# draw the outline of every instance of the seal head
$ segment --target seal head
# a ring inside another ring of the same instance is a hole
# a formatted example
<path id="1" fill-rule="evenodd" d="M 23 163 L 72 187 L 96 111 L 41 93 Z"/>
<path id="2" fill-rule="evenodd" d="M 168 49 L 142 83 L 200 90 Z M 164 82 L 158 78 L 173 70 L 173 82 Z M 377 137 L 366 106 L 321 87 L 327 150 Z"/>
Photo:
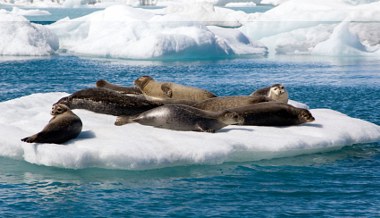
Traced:
<path id="1" fill-rule="evenodd" d="M 284 103 L 287 103 L 288 101 L 288 93 L 284 86 L 281 84 L 274 84 L 272 86 L 260 89 L 252 93 L 251 96 L 265 96 L 277 101 Z"/>

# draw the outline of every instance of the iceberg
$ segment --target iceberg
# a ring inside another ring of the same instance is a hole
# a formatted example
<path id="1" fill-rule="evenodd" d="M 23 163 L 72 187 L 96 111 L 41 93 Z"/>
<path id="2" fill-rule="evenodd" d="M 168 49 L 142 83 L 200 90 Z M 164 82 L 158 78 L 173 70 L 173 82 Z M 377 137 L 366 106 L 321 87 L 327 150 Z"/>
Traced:
<path id="1" fill-rule="evenodd" d="M 0 40 L 0 55 L 5 56 L 39 56 L 50 55 L 54 53 L 58 49 L 59 45 L 59 41 L 55 34 L 48 29 L 44 26 L 38 24 L 34 24 L 30 22 L 22 16 L 11 13 L 5 10 L 1 9 L 0 12 Z"/>
<path id="2" fill-rule="evenodd" d="M 76 169 L 97 167 L 98 168 L 134 170 L 150 169 L 177 166 L 203 164 L 220 164 L 226 162 L 254 161 L 336 150 L 353 144 L 375 142 L 380 141 L 380 126 L 363 120 L 353 118 L 339 112 L 328 109 L 311 109 L 311 113 L 316 118 L 315 122 L 297 126 L 283 127 L 229 126 L 215 133 L 189 132 L 176 131 L 156 128 L 135 124 L 130 124 L 123 126 L 114 126 L 115 117 L 83 110 L 73 110 L 83 121 L 83 130 L 79 137 L 62 145 L 50 144 L 29 144 L 21 142 L 21 138 L 31 135 L 39 131 L 47 124 L 51 117 L 49 113 L 52 104 L 68 93 L 54 92 L 52 93 L 39 93 L 14 99 L 0 103 L 2 114 L 0 118 L 0 130 L 5 137 L 0 137 L 0 156 L 21 160 L 34 164 L 64 168 Z"/>
<path id="3" fill-rule="evenodd" d="M 207 26 L 212 20 L 208 20 L 209 16 L 205 18 L 201 16 L 206 14 L 212 9 L 201 6 L 194 6 L 194 9 L 188 8 L 190 12 L 198 11 L 200 13 L 192 15 L 200 17 L 199 22 L 185 18 L 192 14 L 179 9 L 173 12 L 174 8 L 164 9 L 172 12 L 169 13 L 159 14 L 153 10 L 146 10 L 119 5 L 117 6 L 111 6 L 101 11 L 95 12 L 86 16 L 75 19 L 62 19 L 48 27 L 59 37 L 60 43 L 60 49 L 72 53 L 93 56 L 132 59 L 163 59 L 210 58 L 227 57 L 239 55 L 266 55 L 266 50 L 265 46 L 251 40 L 237 29 L 227 29 L 224 32 L 219 29 Z M 220 17 L 221 13 L 214 12 L 210 16 L 214 17 Z M 224 23 L 236 22 L 232 20 Z"/>

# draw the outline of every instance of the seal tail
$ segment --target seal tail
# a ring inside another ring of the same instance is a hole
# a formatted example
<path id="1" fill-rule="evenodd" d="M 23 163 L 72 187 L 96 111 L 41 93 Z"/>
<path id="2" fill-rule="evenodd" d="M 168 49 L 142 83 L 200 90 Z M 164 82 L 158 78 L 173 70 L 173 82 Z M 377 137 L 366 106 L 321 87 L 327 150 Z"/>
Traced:
<path id="1" fill-rule="evenodd" d="M 121 126 L 126 124 L 135 122 L 134 119 L 139 115 L 134 115 L 136 116 L 119 116 L 117 117 L 115 123 L 113 123 L 117 126 Z"/>

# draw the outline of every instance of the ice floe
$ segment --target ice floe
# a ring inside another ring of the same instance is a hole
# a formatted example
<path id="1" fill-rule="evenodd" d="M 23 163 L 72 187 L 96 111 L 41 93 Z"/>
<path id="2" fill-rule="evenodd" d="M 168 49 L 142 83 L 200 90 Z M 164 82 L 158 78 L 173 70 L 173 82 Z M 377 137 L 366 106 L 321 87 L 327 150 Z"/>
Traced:
<path id="1" fill-rule="evenodd" d="M 229 126 L 215 133 L 185 132 L 154 128 L 137 124 L 130 124 L 120 127 L 112 125 L 116 117 L 80 110 L 73 110 L 81 118 L 84 126 L 81 135 L 63 145 L 49 144 L 28 144 L 20 141 L 20 139 L 40 131 L 47 124 L 51 117 L 49 114 L 52 104 L 68 93 L 46 93 L 26 96 L 0 103 L 2 114 L 0 118 L 0 130 L 3 137 L 0 138 L 0 156 L 22 160 L 35 164 L 75 169 L 97 167 L 103 168 L 135 170 L 199 164 L 218 164 L 226 162 L 254 161 L 264 159 L 293 156 L 318 152 L 326 152 L 354 144 L 380 141 L 380 126 L 358 119 L 352 118 L 339 112 L 327 109 L 311 109 L 311 112 L 316 119 L 313 123 L 283 128 L 246 126 Z"/>

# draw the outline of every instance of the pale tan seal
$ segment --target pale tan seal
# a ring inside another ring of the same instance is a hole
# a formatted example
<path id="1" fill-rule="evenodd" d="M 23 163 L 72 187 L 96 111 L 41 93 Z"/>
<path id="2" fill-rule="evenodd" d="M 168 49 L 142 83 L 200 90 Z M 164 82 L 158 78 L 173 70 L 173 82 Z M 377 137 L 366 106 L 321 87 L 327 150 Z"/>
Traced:
<path id="1" fill-rule="evenodd" d="M 217 112 L 204 111 L 187 105 L 175 104 L 170 104 L 161 106 L 148 111 L 142 113 L 136 117 L 132 119 L 127 118 L 123 117 L 118 117 L 118 123 L 123 124 L 130 122 L 136 122 L 145 125 L 174 130 L 189 131 L 209 132 L 213 133 L 224 127 L 228 125 L 235 124 L 242 124 L 244 120 L 241 116 L 234 112 L 226 111 L 215 113 Z"/>
<path id="2" fill-rule="evenodd" d="M 307 109 L 299 108 L 286 104 L 274 101 L 272 102 L 268 102 L 260 103 L 238 108 L 229 109 L 229 111 L 236 112 L 244 118 L 244 121 L 242 125 L 267 126 L 287 126 L 298 125 L 303 123 L 310 122 L 314 121 L 315 119 L 312 115 Z"/>
<path id="3" fill-rule="evenodd" d="M 146 99 L 139 88 L 137 87 L 126 87 L 113 84 L 105 80 L 98 80 L 96 83 L 96 87 L 99 88 L 104 88 L 118 92 L 118 93 L 127 95 L 140 98 Z M 180 99 L 166 98 L 164 99 L 150 99 L 152 102 L 160 104 L 181 104 L 192 105 L 198 103 L 195 101 Z"/>
<path id="4" fill-rule="evenodd" d="M 126 87 L 114 84 L 109 82 L 105 80 L 98 80 L 96 83 L 96 87 L 99 88 L 104 88 L 108 89 L 113 90 L 122 94 L 133 95 L 142 95 L 142 93 L 140 89 L 136 87 Z"/>
<path id="5" fill-rule="evenodd" d="M 232 108 L 241 107 L 259 103 L 273 101 L 272 99 L 265 96 L 225 96 L 221 97 L 216 97 L 205 100 L 199 103 L 193 105 L 193 107 L 195 107 L 202 110 L 213 111 L 215 112 L 220 111 L 226 110 Z"/>
<path id="6" fill-rule="evenodd" d="M 287 103 L 288 101 L 288 93 L 284 86 L 281 84 L 274 84 L 274 85 L 257 90 L 255 92 L 251 93 L 251 96 L 265 96 L 277 101 L 284 103 Z"/>
<path id="7" fill-rule="evenodd" d="M 72 139 L 76 138 L 81 132 L 82 128 L 82 123 L 80 118 L 69 109 L 66 105 L 61 104 L 57 104 L 52 107 L 51 115 L 53 116 L 47 125 L 43 129 L 42 131 L 32 136 L 21 139 L 23 141 L 29 143 L 51 143 L 60 144 Z"/>
<path id="8" fill-rule="evenodd" d="M 148 76 L 143 76 L 135 80 L 135 85 L 141 90 L 144 95 L 148 100 L 161 99 L 171 99 L 186 100 L 198 102 L 211 98 L 216 97 L 216 95 L 206 90 L 190 86 L 186 86 L 170 82 L 159 82 L 155 81 L 152 77 Z"/>

